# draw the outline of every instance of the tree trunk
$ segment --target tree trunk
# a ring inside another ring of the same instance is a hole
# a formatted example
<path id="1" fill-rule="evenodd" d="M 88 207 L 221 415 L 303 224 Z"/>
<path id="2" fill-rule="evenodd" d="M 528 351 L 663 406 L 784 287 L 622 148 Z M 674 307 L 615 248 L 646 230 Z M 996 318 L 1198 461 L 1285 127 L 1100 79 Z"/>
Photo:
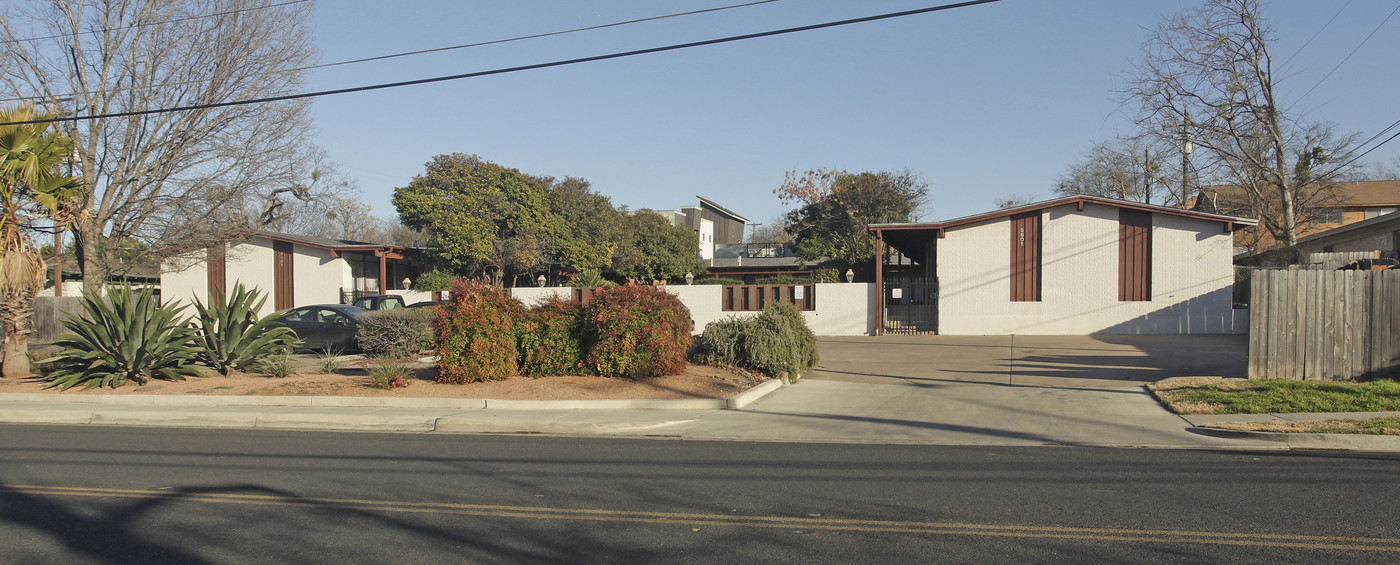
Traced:
<path id="1" fill-rule="evenodd" d="M 109 274 L 106 262 L 101 260 L 102 256 L 100 241 L 102 236 L 98 228 L 89 224 L 73 230 L 76 244 L 76 259 L 79 265 L 83 279 L 83 294 L 103 294 L 105 284 Z"/>
<path id="2" fill-rule="evenodd" d="M 28 343 L 29 335 L 32 331 L 32 309 L 29 303 L 33 295 L 32 291 L 7 294 L 0 304 L 0 327 L 3 327 L 5 335 L 0 344 L 0 349 L 3 353 L 3 360 L 0 364 L 0 377 L 8 378 L 25 377 L 31 375 L 30 360 L 28 353 Z"/>

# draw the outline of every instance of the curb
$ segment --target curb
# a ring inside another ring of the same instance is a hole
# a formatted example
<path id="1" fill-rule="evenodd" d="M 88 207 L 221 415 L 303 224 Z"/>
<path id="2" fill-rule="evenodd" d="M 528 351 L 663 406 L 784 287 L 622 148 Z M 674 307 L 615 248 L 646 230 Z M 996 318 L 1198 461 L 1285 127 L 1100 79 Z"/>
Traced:
<path id="1" fill-rule="evenodd" d="M 0 402 L 109 405 L 116 406 L 188 407 L 313 407 L 336 408 L 390 408 L 472 410 L 707 410 L 741 409 L 784 386 L 780 379 L 771 379 L 729 399 L 632 399 L 610 400 L 518 400 L 484 399 L 303 396 L 204 396 L 141 394 L 121 396 L 71 396 L 37 393 L 0 393 Z"/>
<path id="2" fill-rule="evenodd" d="M 1232 430 L 1195 426 L 1191 426 L 1186 431 L 1207 436 L 1231 439 L 1247 439 L 1282 443 L 1291 449 L 1400 452 L 1400 436 L 1353 434 L 1295 433 Z"/>

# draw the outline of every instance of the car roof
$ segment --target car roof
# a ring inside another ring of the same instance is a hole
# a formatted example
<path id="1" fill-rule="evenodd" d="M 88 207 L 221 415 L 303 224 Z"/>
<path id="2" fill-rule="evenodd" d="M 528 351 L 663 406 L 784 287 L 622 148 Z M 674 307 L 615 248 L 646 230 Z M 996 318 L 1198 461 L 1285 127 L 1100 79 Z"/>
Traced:
<path id="1" fill-rule="evenodd" d="M 295 309 L 318 308 L 322 308 L 334 310 L 346 314 L 354 316 L 368 312 L 368 310 L 353 305 L 345 304 L 317 304 L 315 305 L 309 305 L 298 307 Z"/>

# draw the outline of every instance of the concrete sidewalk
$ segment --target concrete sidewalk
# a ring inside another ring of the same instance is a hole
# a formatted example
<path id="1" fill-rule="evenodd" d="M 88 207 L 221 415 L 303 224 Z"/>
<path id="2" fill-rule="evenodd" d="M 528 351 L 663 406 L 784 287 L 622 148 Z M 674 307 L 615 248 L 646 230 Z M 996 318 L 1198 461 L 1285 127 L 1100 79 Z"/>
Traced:
<path id="1" fill-rule="evenodd" d="M 529 402 L 525 401 L 316 397 L 231 397 L 0 395 L 0 424 L 66 424 L 408 432 L 641 436 L 762 441 L 885 442 L 954 445 L 1059 445 L 1179 448 L 1326 448 L 1400 450 L 1400 438 L 1381 438 L 1372 442 L 1290 443 L 1269 435 L 1206 432 L 1195 427 L 1219 417 L 1180 417 L 1165 410 L 1141 384 L 1170 376 L 1230 375 L 1242 369 L 1241 341 L 1232 336 L 1047 336 L 887 336 L 879 338 L 822 338 L 820 366 L 797 385 L 781 386 L 776 380 L 733 400 Z"/>

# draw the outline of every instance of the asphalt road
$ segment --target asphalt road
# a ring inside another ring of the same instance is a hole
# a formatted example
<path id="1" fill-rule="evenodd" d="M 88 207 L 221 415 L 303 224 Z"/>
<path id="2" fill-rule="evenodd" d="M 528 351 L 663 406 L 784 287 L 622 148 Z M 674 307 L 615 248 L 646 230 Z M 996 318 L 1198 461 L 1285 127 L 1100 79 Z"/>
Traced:
<path id="1" fill-rule="evenodd" d="M 676 441 L 544 437 L 215 431 L 128 428 L 0 426 L 0 563 L 224 563 L 275 562 L 401 563 L 752 563 L 1223 562 L 1395 562 L 1400 559 L 1400 454 L 1202 451 L 1049 447 L 928 446 Z"/>

